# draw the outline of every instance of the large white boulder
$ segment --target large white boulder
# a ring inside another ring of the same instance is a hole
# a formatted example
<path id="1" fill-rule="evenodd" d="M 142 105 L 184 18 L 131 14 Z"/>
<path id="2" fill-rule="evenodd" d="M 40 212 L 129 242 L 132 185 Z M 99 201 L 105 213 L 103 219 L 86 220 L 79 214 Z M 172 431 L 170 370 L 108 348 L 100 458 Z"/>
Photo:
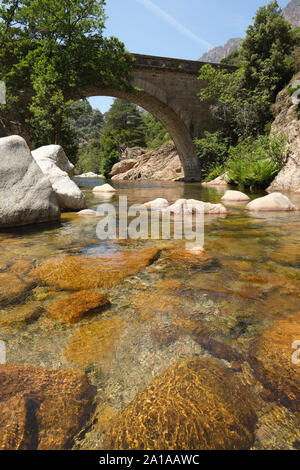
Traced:
<path id="1" fill-rule="evenodd" d="M 112 193 L 117 191 L 112 187 L 112 186 L 108 184 L 104 184 L 104 185 L 94 187 L 93 190 L 93 192 L 98 193 Z"/>
<path id="2" fill-rule="evenodd" d="M 83 209 L 86 207 L 85 199 L 80 189 L 70 178 L 67 172 L 60 168 L 64 168 L 70 172 L 71 170 L 70 162 L 65 160 L 66 157 L 61 147 L 54 145 L 46 146 L 37 149 L 32 152 L 33 157 L 46 177 L 47 176 L 56 194 L 61 209 L 75 211 Z"/>
<path id="3" fill-rule="evenodd" d="M 10 136 L 0 139 L 0 227 L 11 227 L 51 221 L 56 221 L 60 219 L 60 211 L 56 196 L 49 181 L 34 160 L 28 147 L 24 139 L 19 136 Z"/>
<path id="4" fill-rule="evenodd" d="M 246 206 L 246 210 L 253 211 L 293 211 L 297 210 L 297 209 L 287 196 L 277 192 L 274 192 L 264 197 L 258 198 L 252 201 Z"/>
<path id="5" fill-rule="evenodd" d="M 221 204 L 213 204 L 206 202 L 196 200 L 192 199 L 180 199 L 166 209 L 168 211 L 173 214 L 193 214 L 197 213 L 212 214 L 227 214 L 227 209 Z"/>
<path id="6" fill-rule="evenodd" d="M 155 199 L 155 200 L 145 203 L 144 206 L 153 210 L 161 210 L 165 209 L 169 206 L 169 202 L 166 199 L 160 198 Z"/>
<path id="7" fill-rule="evenodd" d="M 35 150 L 31 153 L 34 153 L 36 159 L 41 158 L 46 158 L 51 160 L 59 168 L 63 171 L 67 173 L 69 177 L 74 176 L 74 165 L 70 162 L 63 149 L 60 145 L 46 145 L 48 146 L 43 146 Z"/>
<path id="8" fill-rule="evenodd" d="M 78 175 L 75 176 L 78 178 L 98 178 L 105 179 L 105 176 L 101 174 L 99 175 L 93 172 L 87 172 L 89 173 L 85 173 Z"/>
<path id="9" fill-rule="evenodd" d="M 179 199 L 167 208 L 167 211 L 174 214 L 178 214 L 182 213 L 183 207 L 187 200 L 185 199 Z"/>
<path id="10" fill-rule="evenodd" d="M 224 195 L 221 199 L 224 202 L 245 202 L 250 200 L 250 198 L 245 194 L 239 191 L 227 190 Z"/>
<path id="11" fill-rule="evenodd" d="M 85 209 L 83 210 L 82 210 L 78 212 L 77 211 L 77 215 L 82 216 L 93 217 L 97 216 L 97 212 L 95 210 L 89 209 Z"/>

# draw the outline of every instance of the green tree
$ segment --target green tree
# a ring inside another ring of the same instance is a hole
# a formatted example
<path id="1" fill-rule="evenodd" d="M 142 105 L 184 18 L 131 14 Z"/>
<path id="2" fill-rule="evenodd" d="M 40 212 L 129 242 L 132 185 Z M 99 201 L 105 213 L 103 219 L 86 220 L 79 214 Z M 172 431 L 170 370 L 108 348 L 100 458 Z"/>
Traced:
<path id="1" fill-rule="evenodd" d="M 257 135 L 264 132 L 266 123 L 270 118 L 270 103 L 265 101 L 264 96 L 250 91 L 246 87 L 243 81 L 243 72 L 241 68 L 233 72 L 228 72 L 223 69 L 218 69 L 208 64 L 201 68 L 199 78 L 205 81 L 207 86 L 200 91 L 199 96 L 201 101 L 211 101 L 210 110 L 218 125 L 218 129 L 227 140 L 232 144 L 237 143 L 239 139 Z"/>
<path id="2" fill-rule="evenodd" d="M 295 36 L 290 25 L 283 17 L 277 1 L 273 1 L 268 5 L 259 9 L 252 25 L 248 28 L 246 37 L 241 46 L 239 53 L 239 59 L 240 67 L 235 71 L 230 72 L 223 69 L 216 69 L 209 65 L 202 67 L 199 79 L 207 81 L 207 88 L 202 89 L 200 93 L 200 101 L 211 100 L 213 103 L 211 108 L 214 115 L 219 124 L 224 136 L 231 139 L 233 143 L 237 143 L 239 139 L 264 133 L 269 130 L 269 123 L 273 120 L 272 107 L 277 93 L 290 79 L 292 72 L 291 66 L 293 49 L 295 44 Z"/>
<path id="3" fill-rule="evenodd" d="M 131 67 L 131 60 L 124 50 L 124 45 L 115 38 L 104 38 L 103 33 L 105 17 L 104 12 L 105 0 L 35 0 L 20 2 L 8 0 L 2 2 L 0 13 L 0 39 L 2 46 L 0 53 L 0 61 L 1 79 L 7 83 L 8 103 L 0 108 L 0 117 L 5 124 L 2 128 L 2 134 L 14 132 L 13 126 L 17 123 L 23 135 L 35 145 L 54 143 L 61 143 L 63 139 L 62 132 L 66 128 L 67 108 L 71 102 L 84 96 L 86 90 L 93 86 L 104 88 L 111 87 L 127 90 Z"/>
<path id="4" fill-rule="evenodd" d="M 213 133 L 205 132 L 202 138 L 195 139 L 195 145 L 197 154 L 200 161 L 201 173 L 201 178 L 209 181 L 217 177 L 222 174 L 223 170 L 223 166 L 228 154 L 229 142 L 223 138 L 221 132 L 217 132 Z"/>
<path id="5" fill-rule="evenodd" d="M 118 162 L 122 151 L 127 147 L 142 146 L 143 148 L 146 144 L 145 139 L 145 124 L 142 113 L 137 107 L 137 106 L 117 98 L 106 115 L 105 115 L 103 131 L 101 142 L 102 151 L 101 152 L 102 170 L 105 176 L 108 176 L 113 165 Z"/>
<path id="6" fill-rule="evenodd" d="M 93 109 L 87 99 L 82 99 L 71 104 L 68 109 L 69 119 L 68 117 L 68 122 L 71 128 L 76 134 L 76 143 L 80 145 L 86 144 L 95 139 L 99 139 L 102 134 L 102 129 L 104 121 L 104 117 L 102 113 L 97 109 Z"/>
<path id="7" fill-rule="evenodd" d="M 78 154 L 78 158 L 76 163 L 76 167 L 80 173 L 93 172 L 98 174 L 102 171 L 101 152 L 101 138 L 92 140 L 84 146 L 79 147 Z"/>
<path id="8" fill-rule="evenodd" d="M 241 53 L 242 66 L 245 83 L 248 89 L 259 92 L 266 95 L 270 102 L 274 101 L 276 95 L 284 86 L 291 77 L 291 55 L 294 44 L 294 38 L 291 25 L 282 15 L 282 10 L 279 6 L 277 0 L 263 7 L 259 8 L 254 20 L 254 24 L 248 27 L 246 37 L 242 44 Z"/>
<path id="9" fill-rule="evenodd" d="M 145 125 L 142 114 L 136 105 L 117 98 L 114 101 L 109 111 L 105 116 L 104 127 L 104 134 L 111 132 L 120 134 L 119 144 L 120 148 L 124 147 L 145 146 Z"/>
<path id="10" fill-rule="evenodd" d="M 147 149 L 155 149 L 163 145 L 171 139 L 169 134 L 161 122 L 157 120 L 154 116 L 149 113 L 144 115 L 145 129 L 145 141 Z"/>
<path id="11" fill-rule="evenodd" d="M 292 55 L 292 64 L 293 72 L 295 72 L 295 73 L 300 71 L 300 27 L 296 27 L 298 28 L 293 29 L 293 35 L 295 44 L 294 49 Z"/>

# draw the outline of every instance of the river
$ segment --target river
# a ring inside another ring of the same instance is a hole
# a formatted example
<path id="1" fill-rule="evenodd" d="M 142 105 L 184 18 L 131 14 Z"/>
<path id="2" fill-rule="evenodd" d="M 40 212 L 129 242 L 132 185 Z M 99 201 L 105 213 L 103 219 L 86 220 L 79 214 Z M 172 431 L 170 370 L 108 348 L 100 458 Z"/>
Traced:
<path id="1" fill-rule="evenodd" d="M 96 236 L 97 218 L 79 216 L 75 213 L 63 213 L 60 224 L 26 227 L 0 233 L 0 273 L 8 273 L 11 266 L 18 260 L 21 276 L 30 277 L 33 269 L 49 259 L 82 255 L 92 260 L 98 256 L 106 257 L 117 265 L 117 253 L 139 255 L 139 250 L 157 250 L 159 255 L 132 274 L 121 276 L 118 282 L 109 282 L 97 287 L 96 291 L 106 293 L 111 305 L 100 313 L 86 316 L 76 323 L 61 322 L 49 314 L 49 306 L 70 294 L 70 289 L 54 283 L 35 282 L 17 304 L 31 312 L 32 305 L 38 305 L 38 312 L 16 321 L 6 321 L 15 305 L 8 304 L 2 307 L 0 321 L 0 339 L 6 343 L 8 362 L 51 369 L 79 369 L 85 371 L 97 389 L 97 408 L 98 424 L 94 424 L 76 437 L 73 449 L 103 449 L 103 440 L 111 420 L 135 400 L 138 395 L 173 365 L 193 359 L 214 359 L 240 379 L 251 391 L 256 400 L 254 407 L 257 416 L 252 449 L 294 449 L 300 446 L 300 425 L 297 407 L 289 406 L 279 397 L 272 396 L 272 385 L 264 384 L 253 362 L 253 343 L 261 355 L 257 340 L 277 322 L 299 312 L 300 250 L 300 213 L 251 214 L 245 211 L 243 205 L 228 206 L 229 214 L 225 217 L 205 217 L 205 247 L 207 256 L 200 260 L 184 257 L 184 241 L 132 240 L 99 241 Z M 149 182 L 131 183 L 112 183 L 118 192 L 110 196 L 95 196 L 91 190 L 100 181 L 88 179 L 77 179 L 86 196 L 89 208 L 96 208 L 100 202 L 111 202 L 117 206 L 119 194 L 128 196 L 128 204 L 144 203 L 159 197 L 166 198 L 171 203 L 180 198 L 195 199 L 218 203 L 225 189 L 203 188 L 200 184 Z M 266 374 L 274 367 L 271 350 L 270 359 L 266 353 Z M 300 208 L 300 195 L 289 195 L 294 203 Z M 300 365 L 295 372 L 295 383 L 299 384 Z M 251 199 L 260 195 L 251 193 Z M 207 415 L 208 423 L 213 418 Z"/>

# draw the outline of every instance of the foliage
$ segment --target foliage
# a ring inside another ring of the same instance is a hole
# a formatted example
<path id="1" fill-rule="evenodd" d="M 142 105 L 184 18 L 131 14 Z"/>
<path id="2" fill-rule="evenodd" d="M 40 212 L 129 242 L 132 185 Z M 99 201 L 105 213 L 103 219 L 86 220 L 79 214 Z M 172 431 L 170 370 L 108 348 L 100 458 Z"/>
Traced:
<path id="1" fill-rule="evenodd" d="M 295 41 L 290 23 L 283 18 L 281 9 L 277 1 L 273 1 L 266 6 L 258 9 L 253 25 L 248 26 L 246 37 L 242 44 L 241 52 L 242 66 L 244 81 L 248 89 L 266 95 L 266 101 L 273 102 L 277 94 L 291 78 L 291 55 Z"/>
<path id="2" fill-rule="evenodd" d="M 201 68 L 199 78 L 206 81 L 207 87 L 201 90 L 199 96 L 201 101 L 213 101 L 210 108 L 212 114 L 218 125 L 218 129 L 229 139 L 234 143 L 237 143 L 239 139 L 257 135 L 263 133 L 267 122 L 271 120 L 270 103 L 264 95 L 248 90 L 243 83 L 243 76 L 242 69 L 239 69 L 234 72 L 227 72 L 221 69 L 216 69 L 212 66 L 208 64 Z"/>
<path id="3" fill-rule="evenodd" d="M 148 113 L 144 116 L 145 128 L 146 129 L 145 134 L 145 141 L 147 149 L 155 149 L 163 145 L 171 139 L 169 134 L 161 122 L 157 120 L 154 116 Z"/>
<path id="4" fill-rule="evenodd" d="M 215 179 L 220 176 L 225 172 L 224 167 L 223 165 L 215 165 L 217 166 L 213 166 L 207 175 L 204 179 L 205 182 L 209 182 Z"/>
<path id="5" fill-rule="evenodd" d="M 99 139 L 102 134 L 102 129 L 104 121 L 104 117 L 102 113 L 97 109 L 93 109 L 87 99 L 82 99 L 71 104 L 68 109 L 68 121 L 71 128 L 76 134 L 76 143 L 80 145 L 85 144 L 89 142 L 94 139 Z"/>
<path id="6" fill-rule="evenodd" d="M 102 170 L 105 176 L 108 176 L 113 165 L 119 161 L 121 152 L 125 150 L 126 147 L 145 146 L 145 125 L 141 111 L 133 104 L 116 98 L 113 104 L 105 116 L 102 138 L 101 139 L 101 151 L 100 155 Z"/>
<path id="7" fill-rule="evenodd" d="M 5 0 L 1 2 L 0 15 L 0 61 L 1 79 L 5 81 L 7 86 L 7 105 L 0 108 L 0 118 L 3 123 L 1 133 L 6 134 L 14 132 L 15 123 L 28 141 L 33 140 L 34 144 L 62 143 L 62 131 L 67 128 L 65 120 L 68 106 L 71 100 L 76 99 L 85 94 L 84 90 L 92 86 L 103 88 L 112 87 L 120 89 L 128 89 L 128 80 L 131 68 L 131 61 L 124 50 L 124 45 L 115 38 L 108 39 L 103 37 L 104 23 L 105 19 L 104 10 L 105 0 L 35 0 L 27 1 Z"/>
<path id="8" fill-rule="evenodd" d="M 207 82 L 207 87 L 202 89 L 199 95 L 201 101 L 212 101 L 211 110 L 223 134 L 234 143 L 249 136 L 254 137 L 269 130 L 270 123 L 273 119 L 272 106 L 277 93 L 291 77 L 291 72 L 292 53 L 295 42 L 291 26 L 283 17 L 276 1 L 259 9 L 254 20 L 254 24 L 248 28 L 246 37 L 241 46 L 239 57 L 240 66 L 236 71 L 232 72 L 206 65 L 201 68 L 199 79 Z"/>
<path id="9" fill-rule="evenodd" d="M 240 50 L 235 50 L 225 58 L 221 60 L 221 63 L 227 65 L 235 66 L 236 67 L 240 67 L 241 63 Z"/>
<path id="10" fill-rule="evenodd" d="M 224 163 L 228 154 L 228 150 L 229 144 L 222 136 L 220 132 L 213 133 L 205 132 L 204 137 L 199 139 L 195 139 L 196 152 L 200 161 L 201 173 L 201 177 L 208 181 L 215 178 L 221 174 L 222 174 L 222 166 Z"/>
<path id="11" fill-rule="evenodd" d="M 132 103 L 127 102 L 117 98 L 112 105 L 105 117 L 104 126 L 104 134 L 112 135 L 121 134 L 118 138 L 119 142 L 119 147 L 121 148 L 137 146 L 145 146 L 145 124 L 142 113 L 138 107 Z"/>
<path id="12" fill-rule="evenodd" d="M 300 71 L 300 27 L 298 27 L 293 29 L 293 35 L 295 44 L 294 49 L 292 55 L 292 67 L 294 72 L 296 73 Z"/>
<path id="13" fill-rule="evenodd" d="M 105 153 L 103 157 L 102 166 L 102 171 L 105 176 L 108 177 L 114 164 L 118 163 L 120 159 L 120 153 L 116 150 L 112 150 L 108 153 Z"/>
<path id="14" fill-rule="evenodd" d="M 272 181 L 282 167 L 286 160 L 285 147 L 286 141 L 284 137 L 272 135 L 270 136 L 260 136 L 255 139 L 249 137 L 241 142 L 235 147 L 231 146 L 229 150 L 229 158 L 224 167 L 228 173 L 230 182 L 238 185 L 242 187 L 252 187 L 261 189 L 265 189 Z"/>
<path id="15" fill-rule="evenodd" d="M 94 139 L 85 145 L 79 147 L 78 154 L 78 158 L 76 163 L 76 167 L 80 173 L 93 172 L 98 174 L 102 172 L 100 156 L 101 152 L 101 139 L 97 138 L 99 139 Z"/>

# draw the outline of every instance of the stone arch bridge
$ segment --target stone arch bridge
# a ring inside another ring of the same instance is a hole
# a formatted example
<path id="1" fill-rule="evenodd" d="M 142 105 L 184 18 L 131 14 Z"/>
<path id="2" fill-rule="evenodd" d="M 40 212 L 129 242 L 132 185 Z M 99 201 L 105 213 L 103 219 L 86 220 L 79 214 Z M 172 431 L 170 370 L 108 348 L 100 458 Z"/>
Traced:
<path id="1" fill-rule="evenodd" d="M 202 135 L 205 130 L 214 130 L 214 123 L 207 102 L 201 103 L 197 95 L 202 87 L 205 87 L 205 82 L 198 81 L 199 69 L 206 63 L 201 62 L 144 55 L 132 54 L 135 59 L 133 67 L 132 80 L 132 85 L 138 89 L 131 93 L 113 89 L 106 89 L 90 88 L 86 93 L 87 97 L 96 96 L 111 96 L 120 98 L 140 106 L 155 116 L 165 127 L 173 139 L 182 163 L 186 181 L 199 180 L 200 172 L 199 161 L 196 155 L 194 146 L 193 139 Z M 230 69 L 221 65 L 211 64 L 213 67 Z"/>

